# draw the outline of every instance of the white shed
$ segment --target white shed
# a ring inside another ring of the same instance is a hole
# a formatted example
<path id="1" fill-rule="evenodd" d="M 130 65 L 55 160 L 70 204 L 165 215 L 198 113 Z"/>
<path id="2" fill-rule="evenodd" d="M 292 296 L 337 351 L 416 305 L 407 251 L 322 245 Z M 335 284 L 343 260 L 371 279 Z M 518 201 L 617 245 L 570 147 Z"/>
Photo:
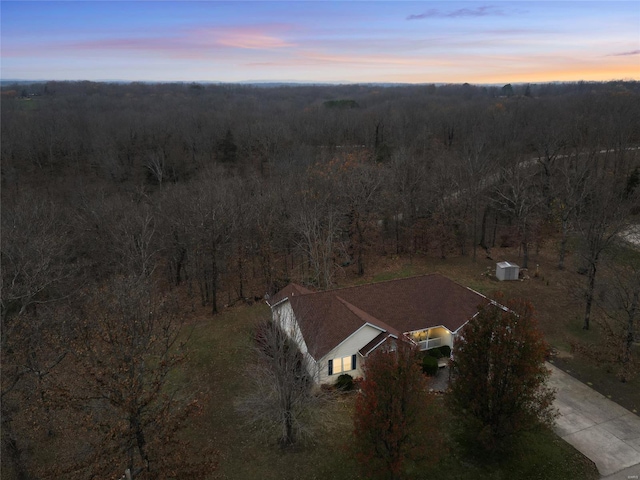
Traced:
<path id="1" fill-rule="evenodd" d="M 501 281 L 514 280 L 518 280 L 519 272 L 519 266 L 513 263 L 505 261 L 496 263 L 496 277 Z"/>

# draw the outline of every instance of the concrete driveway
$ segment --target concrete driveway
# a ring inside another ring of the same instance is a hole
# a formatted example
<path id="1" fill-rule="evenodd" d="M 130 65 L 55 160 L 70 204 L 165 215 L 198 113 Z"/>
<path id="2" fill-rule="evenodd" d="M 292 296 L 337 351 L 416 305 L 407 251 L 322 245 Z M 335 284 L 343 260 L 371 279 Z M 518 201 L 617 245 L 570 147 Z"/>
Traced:
<path id="1" fill-rule="evenodd" d="M 555 430 L 558 435 L 594 462 L 603 477 L 611 476 L 611 480 L 640 479 L 640 417 L 632 413 L 551 364 L 547 363 L 552 372 L 549 383 L 557 391 L 554 405 L 561 415 L 557 418 Z"/>

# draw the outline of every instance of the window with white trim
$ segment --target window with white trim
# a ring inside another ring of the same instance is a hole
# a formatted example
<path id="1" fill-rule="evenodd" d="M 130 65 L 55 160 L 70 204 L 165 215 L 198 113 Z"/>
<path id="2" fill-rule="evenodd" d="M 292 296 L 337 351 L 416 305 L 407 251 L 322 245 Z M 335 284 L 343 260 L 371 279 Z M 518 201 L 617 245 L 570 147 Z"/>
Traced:
<path id="1" fill-rule="evenodd" d="M 354 370 L 356 369 L 356 355 L 354 355 L 328 360 L 328 375 L 335 375 Z"/>

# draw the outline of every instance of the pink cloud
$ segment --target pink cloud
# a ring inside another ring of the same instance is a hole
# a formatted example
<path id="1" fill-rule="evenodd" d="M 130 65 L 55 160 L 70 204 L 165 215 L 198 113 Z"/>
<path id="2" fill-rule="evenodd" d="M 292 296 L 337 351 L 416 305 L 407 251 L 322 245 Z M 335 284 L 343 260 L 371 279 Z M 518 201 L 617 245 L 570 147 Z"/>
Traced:
<path id="1" fill-rule="evenodd" d="M 169 56 L 173 58 L 208 58 L 214 53 L 218 56 L 226 52 L 231 52 L 238 49 L 247 50 L 272 50 L 296 46 L 283 38 L 282 33 L 288 29 L 286 25 L 267 24 L 251 26 L 231 27 L 200 27 L 185 29 L 170 36 L 138 37 L 116 37 L 68 42 L 52 42 L 45 44 L 16 46 L 12 48 L 3 48 L 2 57 L 17 57 L 38 56 L 52 52 L 60 53 L 89 52 L 110 52 L 134 51 Z"/>
<path id="2" fill-rule="evenodd" d="M 280 25 L 263 25 L 259 26 L 207 28 L 193 30 L 190 34 L 195 41 L 210 42 L 216 45 L 227 47 L 246 49 L 274 49 L 292 47 L 296 45 L 283 39 L 281 33 L 287 27 Z"/>

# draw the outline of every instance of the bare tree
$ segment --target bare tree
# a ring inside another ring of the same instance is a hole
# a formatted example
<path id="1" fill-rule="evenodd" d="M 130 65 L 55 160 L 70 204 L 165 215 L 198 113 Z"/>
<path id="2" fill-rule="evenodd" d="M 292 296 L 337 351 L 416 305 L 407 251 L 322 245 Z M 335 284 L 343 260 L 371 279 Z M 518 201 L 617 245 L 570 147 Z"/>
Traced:
<path id="1" fill-rule="evenodd" d="M 71 464 L 60 463 L 51 468 L 50 476 L 63 475 L 78 478 L 90 475 L 117 475 L 129 470 L 134 478 L 174 478 L 178 473 L 198 476 L 215 462 L 209 451 L 201 456 L 199 465 L 189 463 L 185 454 L 189 447 L 178 434 L 186 425 L 186 420 L 199 412 L 199 401 L 188 394 L 179 391 L 170 379 L 185 359 L 185 333 L 174 302 L 155 293 L 150 283 L 137 276 L 113 278 L 104 289 L 95 290 L 87 297 L 77 320 L 73 344 L 74 350 L 73 366 L 77 374 L 64 385 L 64 394 L 71 406 L 81 413 L 83 436 L 89 447 L 84 449 L 86 455 L 77 455 Z"/>
<path id="2" fill-rule="evenodd" d="M 315 388 L 312 376 L 309 371 L 309 363 L 298 347 L 296 340 L 288 336 L 275 321 L 268 320 L 259 324 L 256 335 L 254 352 L 255 358 L 248 371 L 251 392 L 238 402 L 238 409 L 246 415 L 249 422 L 262 428 L 264 433 L 277 435 L 279 444 L 283 449 L 301 441 L 312 440 L 317 434 L 319 430 L 326 427 L 330 419 L 323 412 L 323 407 L 328 398 L 328 392 Z"/>
<path id="3" fill-rule="evenodd" d="M 72 242 L 66 212 L 62 206 L 45 200 L 35 199 L 28 195 L 20 195 L 9 201 L 3 201 L 2 228 L 1 342 L 2 380 L 1 384 L 2 448 L 17 477 L 28 478 L 28 469 L 23 455 L 30 435 L 13 425 L 14 418 L 30 411 L 38 417 L 47 404 L 49 376 L 66 356 L 69 348 L 59 339 L 66 333 L 64 323 L 58 320 L 51 309 L 73 293 L 75 289 L 73 282 L 78 266 L 72 259 Z M 44 419 L 47 431 L 52 434 L 49 413 L 47 410 Z"/>
<path id="4" fill-rule="evenodd" d="M 355 257 L 358 275 L 363 275 L 365 271 L 365 254 L 371 241 L 370 235 L 379 217 L 379 195 L 384 177 L 382 168 L 378 165 L 366 161 L 355 154 L 350 154 L 334 165 L 339 181 L 340 196 L 343 201 L 349 224 L 349 248 L 351 255 Z"/>
<path id="5" fill-rule="evenodd" d="M 31 309 L 60 297 L 60 291 L 56 291 L 60 284 L 69 278 L 74 270 L 73 265 L 68 262 L 69 249 L 72 247 L 69 233 L 70 223 L 62 206 L 46 200 L 34 200 L 27 195 L 22 195 L 10 202 L 3 202 L 2 221 L 2 285 L 1 308 L 3 322 L 16 315 L 20 315 Z"/>
<path id="6" fill-rule="evenodd" d="M 93 261 L 97 276 L 104 273 L 133 274 L 143 277 L 148 277 L 152 275 L 160 258 L 160 247 L 158 243 L 156 209 L 151 199 L 143 188 L 125 195 L 111 195 L 103 191 L 98 193 L 85 191 L 80 194 L 81 203 L 76 211 L 78 224 L 83 230 L 84 241 L 90 244 L 91 248 L 86 248 L 86 254 Z M 106 272 L 98 271 L 99 267 L 105 268 Z"/>
<path id="7" fill-rule="evenodd" d="M 579 222 L 579 227 L 583 240 L 581 256 L 587 276 L 587 282 L 585 294 L 585 311 L 583 329 L 588 330 L 590 326 L 591 313 L 594 297 L 596 278 L 603 253 L 619 240 L 619 234 L 628 226 L 629 206 L 635 195 L 626 195 L 624 186 L 619 179 L 601 175 L 592 177 L 590 184 L 590 195 L 580 211 Z"/>
<path id="8" fill-rule="evenodd" d="M 562 160 L 561 155 L 567 144 L 566 134 L 564 130 L 567 124 L 562 123 L 566 120 L 563 116 L 564 110 L 557 109 L 555 106 L 545 105 L 545 109 L 541 114 L 536 117 L 532 129 L 532 138 L 531 143 L 537 157 L 536 162 L 540 168 L 542 175 L 542 195 L 546 203 L 546 207 L 550 208 L 553 200 L 552 185 L 552 180 L 556 172 L 556 166 Z"/>
<path id="9" fill-rule="evenodd" d="M 163 151 L 160 151 L 149 154 L 145 166 L 151 178 L 161 187 L 166 176 L 166 171 L 167 169 L 165 159 L 165 155 Z"/>
<path id="10" fill-rule="evenodd" d="M 630 381 L 637 373 L 639 363 L 634 354 L 634 343 L 640 319 L 640 262 L 637 253 L 622 247 L 607 263 L 606 272 L 607 281 L 599 294 L 597 303 L 604 315 L 599 317 L 595 320 L 601 327 L 605 341 L 602 349 L 598 349 L 597 356 L 598 361 L 607 360 L 618 368 L 617 376 L 623 382 Z"/>
<path id="11" fill-rule="evenodd" d="M 158 255 L 158 248 L 155 243 L 156 229 L 156 223 L 155 216 L 149 205 L 142 205 L 125 212 L 124 218 L 113 226 L 112 233 L 112 244 L 117 256 L 122 264 L 123 272 L 132 272 L 138 275 L 146 277 L 150 276 L 155 269 Z"/>
<path id="12" fill-rule="evenodd" d="M 309 268 L 309 276 L 308 281 L 314 285 L 327 289 L 333 285 L 336 264 L 334 256 L 338 239 L 339 218 L 332 203 L 328 192 L 320 199 L 311 198 L 303 192 L 300 203 L 292 221 L 293 227 L 297 232 L 299 240 L 296 244 L 308 260 Z"/>
<path id="13" fill-rule="evenodd" d="M 390 164 L 387 171 L 389 179 L 383 191 L 385 195 L 384 209 L 387 217 L 393 224 L 393 231 L 396 245 L 395 250 L 398 255 L 403 249 L 403 231 L 414 231 L 418 218 L 421 201 L 425 191 L 428 167 L 427 161 L 423 158 L 418 158 L 402 148 L 391 155 Z M 410 238 L 412 247 L 410 251 L 415 251 L 415 242 Z"/>
<path id="14" fill-rule="evenodd" d="M 212 168 L 199 180 L 187 186 L 175 189 L 174 194 L 189 199 L 183 207 L 185 234 L 191 244 L 191 264 L 198 289 L 202 306 L 211 305 L 211 314 L 216 314 L 219 309 L 218 297 L 220 282 L 220 276 L 230 252 L 228 248 L 232 227 L 233 204 L 234 200 L 229 183 L 234 180 L 225 177 L 220 168 Z"/>
<path id="15" fill-rule="evenodd" d="M 473 252 L 473 259 L 476 261 L 478 240 L 478 220 L 479 214 L 483 201 L 483 194 L 487 186 L 486 178 L 490 168 L 489 159 L 486 150 L 486 141 L 482 133 L 474 131 L 470 137 L 463 145 L 462 149 L 458 175 L 459 181 L 458 191 L 461 197 L 458 200 L 465 202 L 465 206 L 470 212 L 472 219 L 472 229 L 471 236 Z"/>
<path id="16" fill-rule="evenodd" d="M 528 268 L 529 254 L 529 246 L 531 238 L 532 223 L 541 200 L 536 190 L 532 175 L 518 163 L 514 163 L 508 168 L 503 168 L 500 173 L 500 180 L 494 191 L 493 200 L 497 208 L 516 221 L 519 233 L 523 259 L 523 268 Z"/>
<path id="17" fill-rule="evenodd" d="M 558 269 L 563 270 L 565 266 L 566 249 L 570 233 L 574 230 L 577 215 L 589 194 L 589 185 L 588 181 L 590 172 L 589 163 L 580 161 L 577 155 L 570 154 L 559 162 L 551 209 L 551 215 L 560 228 L 560 243 L 558 257 Z"/>

